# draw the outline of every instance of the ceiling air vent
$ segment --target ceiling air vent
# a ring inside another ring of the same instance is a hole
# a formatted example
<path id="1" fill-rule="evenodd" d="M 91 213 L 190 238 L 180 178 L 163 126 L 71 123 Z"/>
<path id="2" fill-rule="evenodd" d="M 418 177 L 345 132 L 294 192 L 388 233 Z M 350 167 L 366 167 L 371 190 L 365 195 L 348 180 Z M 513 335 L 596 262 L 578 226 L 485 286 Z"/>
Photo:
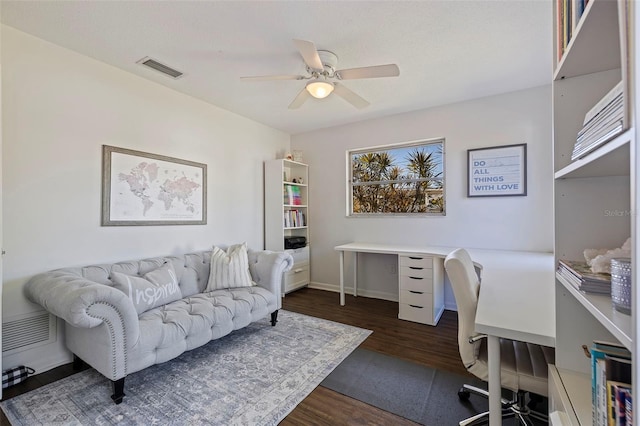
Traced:
<path id="1" fill-rule="evenodd" d="M 174 79 L 180 78 L 183 74 L 183 73 L 170 67 L 159 62 L 149 57 L 145 57 L 138 61 L 137 63 L 145 66 L 169 76 Z"/>

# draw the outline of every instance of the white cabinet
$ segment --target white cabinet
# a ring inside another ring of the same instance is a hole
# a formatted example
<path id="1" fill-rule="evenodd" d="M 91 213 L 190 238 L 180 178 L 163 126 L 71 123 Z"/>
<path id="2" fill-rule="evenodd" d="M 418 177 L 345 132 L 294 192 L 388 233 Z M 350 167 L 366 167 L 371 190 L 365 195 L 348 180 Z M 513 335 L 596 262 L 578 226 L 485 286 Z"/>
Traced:
<path id="1" fill-rule="evenodd" d="M 284 294 L 308 285 L 310 281 L 309 233 L 308 216 L 308 165 L 284 159 L 265 161 L 264 168 L 265 206 L 265 250 L 286 251 L 290 253 L 295 261 L 292 269 L 284 274 L 282 293 Z M 285 238 L 303 237 L 306 241 L 305 246 L 292 249 L 286 249 Z"/>
<path id="2" fill-rule="evenodd" d="M 432 325 L 436 326 L 444 310 L 444 289 L 443 260 L 422 254 L 402 254 L 398 256 L 399 262 L 399 311 L 398 318 L 405 320 Z"/>
<path id="3" fill-rule="evenodd" d="M 590 359 L 584 354 L 583 345 L 589 348 L 594 340 L 618 341 L 633 353 L 633 395 L 637 395 L 639 378 L 636 366 L 638 293 L 635 287 L 638 277 L 637 235 L 639 210 L 635 121 L 635 94 L 630 92 L 635 75 L 629 73 L 635 66 L 635 52 L 628 50 L 631 27 L 635 25 L 635 16 L 630 16 L 629 3 L 623 0 L 589 0 L 579 21 L 572 26 L 571 37 L 563 50 L 562 36 L 557 34 L 559 13 L 565 3 L 577 4 L 569 0 L 553 1 L 554 69 L 552 88 L 554 162 L 554 201 L 555 235 L 554 248 L 556 259 L 582 260 L 584 248 L 618 248 L 628 237 L 632 236 L 633 302 L 633 315 L 626 315 L 613 309 L 610 297 L 579 292 L 560 276 L 556 276 L 556 364 L 550 366 L 549 383 L 551 424 L 592 426 Z M 623 100 L 625 107 L 622 133 L 581 158 L 572 160 L 572 152 L 578 133 L 584 125 L 585 114 L 621 80 L 623 84 Z"/>

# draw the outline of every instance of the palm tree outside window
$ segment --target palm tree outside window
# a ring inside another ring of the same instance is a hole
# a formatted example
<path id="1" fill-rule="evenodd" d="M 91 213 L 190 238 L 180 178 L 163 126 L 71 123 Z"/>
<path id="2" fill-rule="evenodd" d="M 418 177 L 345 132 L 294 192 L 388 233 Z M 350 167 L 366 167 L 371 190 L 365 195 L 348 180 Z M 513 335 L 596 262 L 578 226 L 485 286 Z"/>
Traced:
<path id="1" fill-rule="evenodd" d="M 348 151 L 349 172 L 349 196 L 350 202 L 348 216 L 411 215 L 445 214 L 444 153 L 444 139 L 435 139 Z"/>

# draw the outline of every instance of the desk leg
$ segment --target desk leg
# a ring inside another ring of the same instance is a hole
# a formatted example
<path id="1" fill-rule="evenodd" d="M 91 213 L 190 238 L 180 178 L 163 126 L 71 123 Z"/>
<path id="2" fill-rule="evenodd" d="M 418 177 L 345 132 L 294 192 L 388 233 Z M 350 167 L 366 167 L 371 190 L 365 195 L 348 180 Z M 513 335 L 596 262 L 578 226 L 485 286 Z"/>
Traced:
<path id="1" fill-rule="evenodd" d="M 489 426 L 500 426 L 502 422 L 501 395 L 501 380 L 500 357 L 500 339 L 496 336 L 488 335 L 488 378 L 489 400 L 489 409 L 490 413 L 489 422 Z"/>
<path id="2" fill-rule="evenodd" d="M 344 278 L 344 251 L 340 251 L 339 256 L 340 281 L 340 305 L 343 306 L 345 305 Z"/>
<path id="3" fill-rule="evenodd" d="M 354 268 L 353 269 L 353 278 L 354 276 L 353 285 L 353 296 L 357 298 L 357 284 L 358 280 L 357 280 L 358 260 L 358 252 L 354 252 L 353 261 Z"/>

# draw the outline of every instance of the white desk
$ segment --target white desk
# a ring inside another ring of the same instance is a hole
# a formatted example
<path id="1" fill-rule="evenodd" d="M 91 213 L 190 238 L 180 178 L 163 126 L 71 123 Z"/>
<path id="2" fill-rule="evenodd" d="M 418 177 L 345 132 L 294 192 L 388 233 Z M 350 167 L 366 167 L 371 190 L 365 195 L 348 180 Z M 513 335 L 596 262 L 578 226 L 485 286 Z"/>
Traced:
<path id="1" fill-rule="evenodd" d="M 473 249 L 467 249 L 475 264 L 481 268 L 481 284 L 476 317 L 476 332 L 488 334 L 490 426 L 501 425 L 501 410 L 500 361 L 499 338 L 506 338 L 548 346 L 555 347 L 555 279 L 554 256 L 550 253 Z M 364 243 L 351 243 L 334 247 L 340 254 L 340 304 L 344 306 L 344 251 L 388 254 L 421 253 L 443 258 L 456 248 L 439 246 L 404 246 Z M 354 271 L 354 296 L 358 294 L 356 284 L 357 276 Z M 354 260 L 354 270 L 358 266 Z"/>

